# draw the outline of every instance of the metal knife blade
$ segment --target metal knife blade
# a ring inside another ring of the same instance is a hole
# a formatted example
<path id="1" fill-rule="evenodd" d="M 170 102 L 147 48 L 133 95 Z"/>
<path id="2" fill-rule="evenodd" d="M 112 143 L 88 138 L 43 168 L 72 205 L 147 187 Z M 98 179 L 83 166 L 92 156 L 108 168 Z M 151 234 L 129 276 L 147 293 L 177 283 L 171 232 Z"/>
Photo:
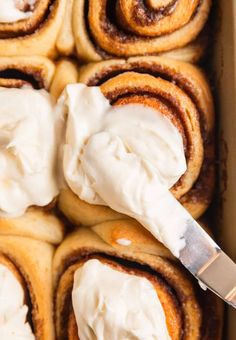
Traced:
<path id="1" fill-rule="evenodd" d="M 160 196 L 157 187 L 156 192 L 156 200 L 151 195 L 151 199 L 155 201 L 155 209 L 145 210 L 145 215 L 141 216 L 137 214 L 129 215 L 136 219 L 170 250 L 195 277 L 207 287 L 236 309 L 236 264 L 227 256 L 207 233 L 194 219 L 190 214 L 174 196 L 170 191 L 164 189 Z M 150 206 L 154 205 L 150 202 Z"/>
<path id="2" fill-rule="evenodd" d="M 180 252 L 179 259 L 183 264 L 192 274 L 212 291 L 233 307 L 236 308 L 236 265 L 220 248 L 214 241 L 194 219 L 189 218 L 187 222 L 187 228 L 184 237 L 186 245 Z"/>

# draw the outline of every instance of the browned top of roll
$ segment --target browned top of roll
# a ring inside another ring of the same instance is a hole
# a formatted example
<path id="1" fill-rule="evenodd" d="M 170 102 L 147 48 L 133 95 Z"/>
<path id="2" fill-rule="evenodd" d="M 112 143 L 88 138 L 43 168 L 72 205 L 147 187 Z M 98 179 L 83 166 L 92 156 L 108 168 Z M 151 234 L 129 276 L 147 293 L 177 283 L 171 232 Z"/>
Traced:
<path id="1" fill-rule="evenodd" d="M 52 79 L 55 69 L 53 62 L 48 59 L 44 57 L 39 56 L 25 57 L 17 56 L 19 57 L 0 57 L 0 86 L 5 87 L 14 87 L 19 88 L 23 86 L 30 86 L 36 89 L 40 89 L 43 88 L 48 90 L 51 83 Z"/>
<path id="2" fill-rule="evenodd" d="M 145 1 L 141 0 L 90 0 L 86 1 L 76 1 L 74 5 L 73 18 L 73 25 L 78 54 L 84 59 L 89 60 L 98 60 L 101 58 L 108 58 L 112 56 L 126 57 L 140 55 L 155 54 L 184 46 L 195 39 L 203 27 L 207 19 L 211 4 L 211 0 L 163 0 L 159 1 L 149 0 Z"/>

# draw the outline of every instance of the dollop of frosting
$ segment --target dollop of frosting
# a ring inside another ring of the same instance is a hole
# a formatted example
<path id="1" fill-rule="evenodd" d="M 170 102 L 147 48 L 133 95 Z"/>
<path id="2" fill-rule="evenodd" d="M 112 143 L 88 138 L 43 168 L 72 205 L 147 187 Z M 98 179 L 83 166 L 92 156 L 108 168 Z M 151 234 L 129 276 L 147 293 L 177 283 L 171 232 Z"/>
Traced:
<path id="1" fill-rule="evenodd" d="M 132 104 L 115 107 L 111 106 L 98 87 L 88 87 L 82 84 L 68 85 L 58 103 L 58 112 L 63 111 L 66 122 L 66 130 L 61 132 L 64 136 L 63 165 L 65 180 L 73 192 L 88 203 L 108 205 L 113 209 L 136 219 L 154 235 L 158 240 L 162 242 L 177 256 L 186 243 L 183 237 L 186 228 L 186 212 L 174 197 L 169 190 L 178 180 L 186 170 L 186 164 L 182 136 L 178 130 L 167 117 L 163 116 L 160 112 L 144 105 Z M 173 224 L 172 215 L 176 216 L 176 220 Z M 63 126 L 63 119 L 60 124 Z"/>
<path id="2" fill-rule="evenodd" d="M 54 117 L 53 104 L 49 95 L 45 90 L 36 90 L 28 88 L 20 89 L 16 89 L 0 88 L 0 191 L 0 216 L 7 217 L 13 217 L 22 215 L 29 206 L 33 205 L 44 206 L 50 203 L 54 197 L 58 194 L 57 182 L 55 174 L 56 151 L 55 134 L 55 122 Z"/>
<path id="3" fill-rule="evenodd" d="M 116 243 L 123 246 L 129 246 L 132 242 L 133 241 L 124 238 L 120 238 L 116 240 Z"/>
<path id="4" fill-rule="evenodd" d="M 12 272 L 4 265 L 0 264 L 0 340 L 33 340 L 36 338 L 33 334 L 30 326 L 27 320 L 28 307 L 24 303 L 24 291 L 20 284 Z"/>
<path id="5" fill-rule="evenodd" d="M 6 23 L 17 22 L 17 21 L 29 18 L 32 14 L 32 10 L 26 12 L 23 10 L 26 2 L 29 8 L 32 8 L 35 2 L 35 0 L 27 0 L 29 1 L 22 0 L 1 0 L 0 3 L 0 22 L 2 23 Z"/>
<path id="6" fill-rule="evenodd" d="M 171 340 L 168 332 L 165 315 L 163 308 L 156 292 L 152 284 L 145 278 L 127 274 L 116 270 L 107 265 L 102 264 L 100 261 L 94 259 L 88 261 L 80 268 L 75 272 L 72 296 L 73 309 L 78 327 L 78 335 L 80 340 L 92 340 L 101 339 L 118 340 L 122 339 L 131 340 L 135 339 L 139 340 Z"/>

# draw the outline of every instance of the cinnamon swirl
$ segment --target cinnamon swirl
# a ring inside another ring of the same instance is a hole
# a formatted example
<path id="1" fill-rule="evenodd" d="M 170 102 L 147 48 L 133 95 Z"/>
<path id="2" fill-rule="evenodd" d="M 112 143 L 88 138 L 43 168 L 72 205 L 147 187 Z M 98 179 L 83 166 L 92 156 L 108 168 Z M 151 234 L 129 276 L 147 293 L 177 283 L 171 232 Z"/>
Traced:
<path id="1" fill-rule="evenodd" d="M 46 58 L 41 56 L 16 56 L 12 57 L 0 57 L 0 87 L 19 88 L 26 86 L 31 87 L 35 89 L 44 89 L 49 90 L 54 74 L 55 70 L 55 66 L 53 62 Z"/>
<path id="2" fill-rule="evenodd" d="M 0 55 L 3 56 L 28 55 L 33 55 L 54 56 L 56 53 L 56 42 L 61 26 L 66 4 L 65 0 L 3 0 L 0 5 Z"/>
<path id="3" fill-rule="evenodd" d="M 97 61 L 104 59 L 115 57 L 127 57 L 139 55 L 148 55 L 161 53 L 183 47 L 192 42 L 198 35 L 207 20 L 211 5 L 211 0 L 195 0 L 191 2 L 187 0 L 175 1 L 160 1 L 120 0 L 116 1 L 106 0 L 93 0 L 85 1 L 74 1 L 72 20 L 76 48 L 78 56 L 86 61 Z"/>

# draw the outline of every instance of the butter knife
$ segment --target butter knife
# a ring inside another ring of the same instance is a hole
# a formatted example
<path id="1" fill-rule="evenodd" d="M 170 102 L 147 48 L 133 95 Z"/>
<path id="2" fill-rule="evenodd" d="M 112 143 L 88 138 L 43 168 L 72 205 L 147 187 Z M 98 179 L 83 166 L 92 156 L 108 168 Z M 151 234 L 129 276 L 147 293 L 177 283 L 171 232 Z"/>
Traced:
<path id="1" fill-rule="evenodd" d="M 229 304 L 236 308 L 236 265 L 221 249 L 207 233 L 194 219 L 191 215 L 173 195 L 169 190 L 165 191 L 161 194 L 159 194 L 160 189 L 158 187 L 147 203 L 148 208 L 142 216 L 137 215 L 130 215 L 135 218 L 145 227 L 160 241 L 166 246 L 199 281 L 200 285 L 202 283 Z M 155 205 L 151 202 L 154 201 Z"/>
<path id="2" fill-rule="evenodd" d="M 221 249 L 214 241 L 195 220 L 189 217 L 187 221 L 187 226 L 184 234 L 185 246 L 180 252 L 179 259 L 186 268 L 202 283 L 226 302 L 235 308 L 236 308 L 236 265 Z"/>

